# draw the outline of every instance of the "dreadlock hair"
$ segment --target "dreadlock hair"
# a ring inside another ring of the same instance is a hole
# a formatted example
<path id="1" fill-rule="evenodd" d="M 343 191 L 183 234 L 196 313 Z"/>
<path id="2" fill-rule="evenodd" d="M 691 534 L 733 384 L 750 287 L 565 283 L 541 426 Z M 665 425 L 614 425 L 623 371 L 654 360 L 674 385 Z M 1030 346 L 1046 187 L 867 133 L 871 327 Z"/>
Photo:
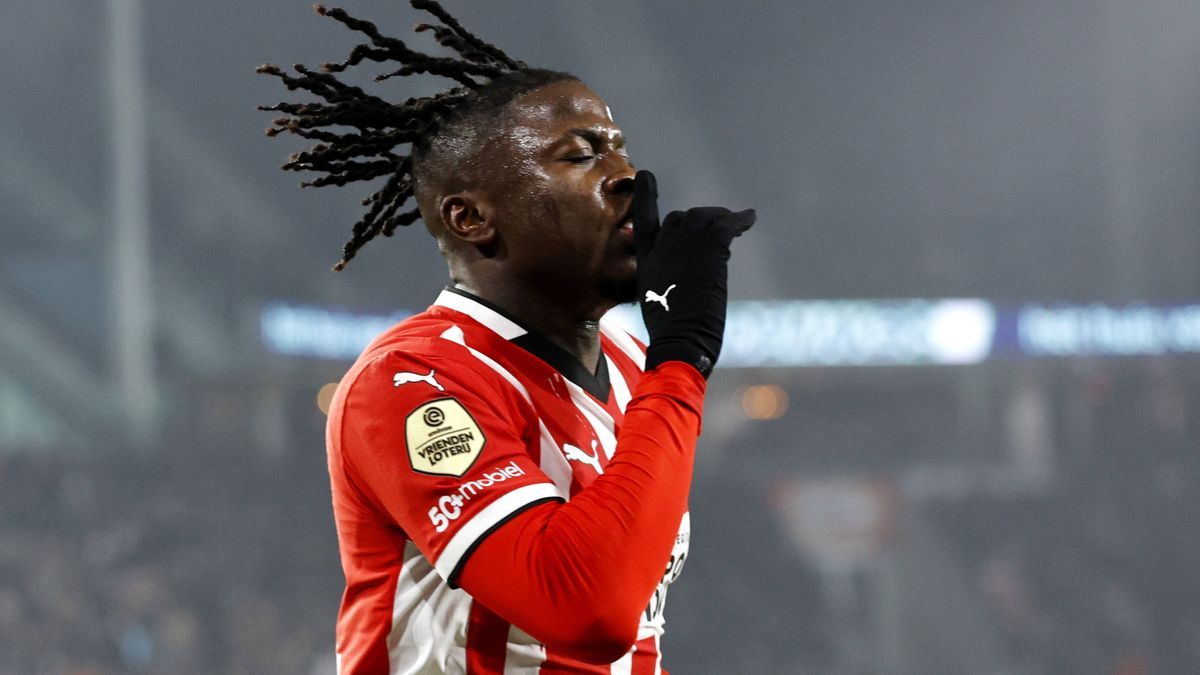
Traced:
<path id="1" fill-rule="evenodd" d="M 381 34 L 375 24 L 353 17 L 343 9 L 314 5 L 316 11 L 369 38 L 354 48 L 344 62 L 323 64 L 316 70 L 295 63 L 293 75 L 272 64 L 261 65 L 256 72 L 278 77 L 291 92 L 300 88 L 320 98 L 322 102 L 282 102 L 257 109 L 282 113 L 265 133 L 272 138 L 285 131 L 316 142 L 310 149 L 292 154 L 281 168 L 287 171 L 313 171 L 324 175 L 300 183 L 301 187 L 339 186 L 388 176 L 381 188 L 361 201 L 368 210 L 355 224 L 333 271 L 341 271 L 361 247 L 378 235 L 391 236 L 398 226 L 408 226 L 422 216 L 420 206 L 401 210 L 423 182 L 436 182 L 462 158 L 463 148 L 475 145 L 461 142 L 478 126 L 522 94 L 558 81 L 578 78 L 568 73 L 531 68 L 469 32 L 435 0 L 409 0 L 412 7 L 432 15 L 438 23 L 417 23 L 416 32 L 430 32 L 439 44 L 452 50 L 456 56 L 433 56 L 410 49 L 403 41 Z M 342 81 L 335 75 L 366 61 L 399 64 L 398 68 L 375 76 L 376 82 L 425 72 L 454 80 L 458 85 L 431 96 L 410 98 L 398 105 Z M 409 155 L 396 149 L 408 143 Z"/>

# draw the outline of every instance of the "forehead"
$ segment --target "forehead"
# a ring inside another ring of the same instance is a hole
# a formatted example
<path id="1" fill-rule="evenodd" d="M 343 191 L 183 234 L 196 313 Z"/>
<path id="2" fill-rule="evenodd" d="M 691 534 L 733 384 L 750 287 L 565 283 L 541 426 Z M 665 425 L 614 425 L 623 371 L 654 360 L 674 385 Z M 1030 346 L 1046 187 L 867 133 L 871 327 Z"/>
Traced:
<path id="1" fill-rule="evenodd" d="M 507 112 L 513 128 L 548 135 L 559 135 L 573 128 L 583 127 L 618 131 L 608 107 L 602 99 L 581 82 L 573 80 L 567 80 L 550 84 L 520 96 L 508 106 Z"/>

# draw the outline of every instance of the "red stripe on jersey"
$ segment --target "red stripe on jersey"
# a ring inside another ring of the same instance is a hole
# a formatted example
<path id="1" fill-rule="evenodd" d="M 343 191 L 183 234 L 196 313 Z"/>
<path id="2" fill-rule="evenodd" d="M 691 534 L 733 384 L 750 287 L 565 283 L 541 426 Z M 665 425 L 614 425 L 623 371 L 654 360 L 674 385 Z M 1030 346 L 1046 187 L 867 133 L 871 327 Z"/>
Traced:
<path id="1" fill-rule="evenodd" d="M 548 650 L 547 660 L 539 671 L 540 675 L 549 675 L 559 673 L 594 673 L 606 675 L 612 675 L 612 665 L 602 665 L 588 664 L 553 652 Z M 632 656 L 631 675 L 654 675 L 658 673 L 659 656 L 655 637 L 652 636 L 635 642 Z"/>
<path id="2" fill-rule="evenodd" d="M 340 673 L 389 673 L 390 665 L 387 638 L 392 626 L 392 615 L 400 571 L 403 567 L 402 554 L 408 539 L 393 530 L 384 534 L 370 550 L 370 565 L 355 561 L 344 547 L 341 552 L 342 564 L 356 574 L 357 584 L 347 586 L 343 594 L 336 631 L 337 649 L 341 659 Z M 374 512 L 357 494 L 348 489 L 349 481 L 342 482 L 335 479 L 332 484 L 333 500 L 339 505 L 338 538 L 361 540 L 373 540 L 371 528 L 367 524 Z M 336 468 L 341 463 L 331 461 L 330 467 L 331 475 L 342 475 Z"/>
<path id="3" fill-rule="evenodd" d="M 652 636 L 638 641 L 634 645 L 635 650 L 632 659 L 631 675 L 656 675 L 659 658 L 656 637 Z"/>
<path id="4" fill-rule="evenodd" d="M 508 636 L 510 624 L 478 602 L 472 602 L 467 627 L 467 657 L 466 669 L 467 675 L 502 675 L 504 671 Z"/>
<path id="5" fill-rule="evenodd" d="M 566 674 L 573 675 L 582 674 L 611 675 L 611 666 L 590 664 L 577 660 L 555 652 L 547 647 L 547 658 L 539 670 L 539 675 L 557 675 Z"/>

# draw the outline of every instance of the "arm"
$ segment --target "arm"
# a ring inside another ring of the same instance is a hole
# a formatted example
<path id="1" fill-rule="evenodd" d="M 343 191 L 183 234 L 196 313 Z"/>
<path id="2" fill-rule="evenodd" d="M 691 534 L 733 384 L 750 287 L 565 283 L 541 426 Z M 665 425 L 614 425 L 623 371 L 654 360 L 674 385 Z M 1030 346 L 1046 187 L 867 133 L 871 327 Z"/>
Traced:
<path id="1" fill-rule="evenodd" d="M 493 611 L 542 642 L 584 661 L 608 664 L 627 652 L 636 638 L 639 618 L 661 577 L 686 506 L 691 479 L 695 443 L 700 431 L 705 380 L 696 369 L 678 362 L 665 363 L 644 376 L 629 406 L 618 439 L 618 450 L 602 475 L 567 504 L 545 503 L 521 513 L 486 537 L 467 561 L 458 580 L 460 586 Z"/>

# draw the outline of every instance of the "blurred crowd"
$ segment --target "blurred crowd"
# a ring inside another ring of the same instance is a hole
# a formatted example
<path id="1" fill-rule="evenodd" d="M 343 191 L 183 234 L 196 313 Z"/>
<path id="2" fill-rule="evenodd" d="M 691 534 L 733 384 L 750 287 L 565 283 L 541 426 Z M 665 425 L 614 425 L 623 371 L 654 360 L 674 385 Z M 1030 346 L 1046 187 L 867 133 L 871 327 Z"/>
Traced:
<path id="1" fill-rule="evenodd" d="M 237 422 L 236 401 L 227 401 L 173 425 L 159 451 L 143 454 L 113 449 L 81 456 L 0 454 L 0 673 L 94 675 L 117 673 L 330 673 L 334 671 L 332 627 L 341 583 L 322 454 L 266 456 L 248 442 L 247 424 Z"/>
<path id="2" fill-rule="evenodd" d="M 1074 438 L 1064 433 L 1059 440 L 1057 480 L 1051 493 L 1026 499 L 998 500 L 976 497 L 928 509 L 975 579 L 1004 642 L 1014 673 L 1097 673 L 1127 675 L 1200 673 L 1200 476 L 1200 402 L 1187 378 L 1195 373 L 1152 370 L 1114 376 L 1102 373 L 1085 380 L 1067 402 L 1087 412 L 1086 430 Z"/>

